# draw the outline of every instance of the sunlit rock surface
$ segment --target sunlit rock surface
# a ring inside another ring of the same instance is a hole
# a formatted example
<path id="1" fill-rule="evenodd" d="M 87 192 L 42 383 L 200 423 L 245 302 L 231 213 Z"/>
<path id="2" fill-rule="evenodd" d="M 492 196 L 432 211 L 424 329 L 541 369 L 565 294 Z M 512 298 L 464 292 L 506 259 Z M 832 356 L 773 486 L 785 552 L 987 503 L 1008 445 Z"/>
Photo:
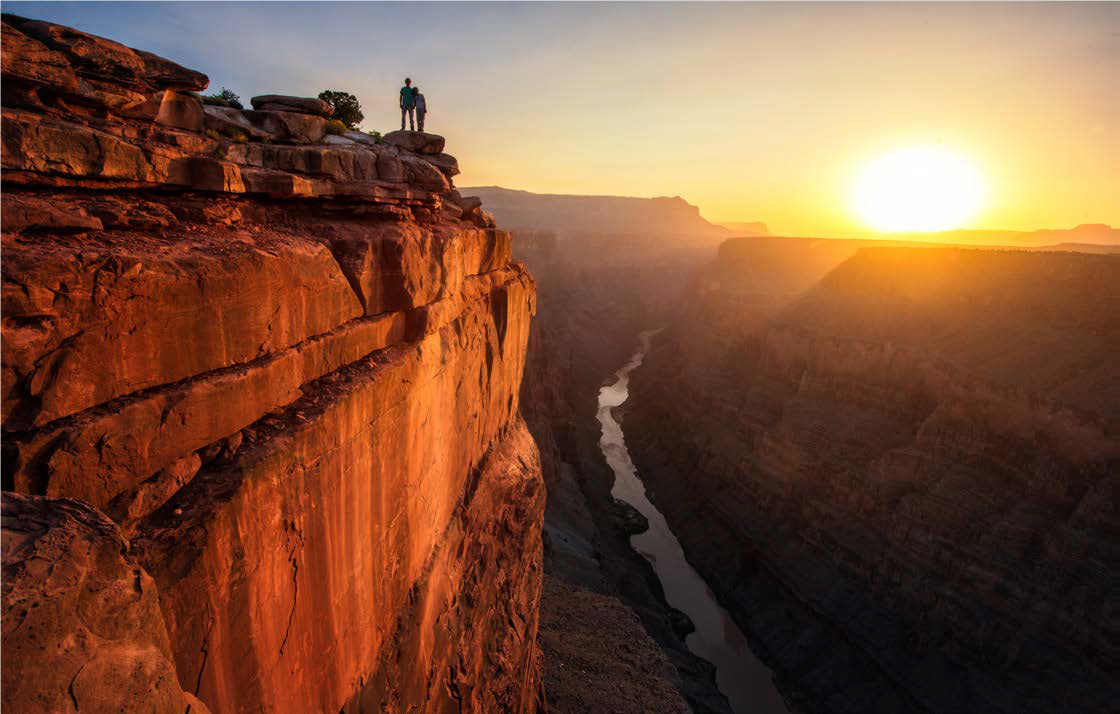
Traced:
<path id="1" fill-rule="evenodd" d="M 203 111 L 193 91 L 207 87 L 205 76 L 143 52 L 66 28 L 5 15 L 3 21 L 3 489 L 60 500 L 4 501 L 4 707 L 26 712 L 52 701 L 86 711 L 116 710 L 114 696 L 129 697 L 128 711 L 183 711 L 193 695 L 214 712 L 534 711 L 542 701 L 536 640 L 544 498 L 536 447 L 519 417 L 519 393 L 536 286 L 511 256 L 511 239 L 478 211 L 464 215 L 450 181 L 458 167 L 433 134 L 413 149 L 435 150 L 436 164 L 404 147 L 372 141 L 315 145 L 322 106 L 288 97 L 268 97 L 257 111 Z M 90 558 L 87 548 L 40 549 L 43 567 L 77 558 L 88 583 L 128 576 L 137 588 L 136 616 L 118 623 L 114 646 L 146 652 L 138 661 L 84 670 L 80 692 L 64 676 L 94 654 L 82 641 L 61 666 L 54 651 L 82 626 L 95 628 L 75 603 L 7 575 L 27 566 L 16 543 L 41 520 L 68 538 L 112 542 L 113 559 Z M 10 634 L 22 610 L 58 611 L 52 630 Z M 69 513 L 94 535 L 72 535 Z"/>

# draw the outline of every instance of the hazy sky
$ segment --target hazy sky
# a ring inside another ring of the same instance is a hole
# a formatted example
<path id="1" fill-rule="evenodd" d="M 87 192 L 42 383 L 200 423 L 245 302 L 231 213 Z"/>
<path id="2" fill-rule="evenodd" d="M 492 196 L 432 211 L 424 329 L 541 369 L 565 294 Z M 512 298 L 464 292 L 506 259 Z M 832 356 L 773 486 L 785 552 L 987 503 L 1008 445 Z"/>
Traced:
<path id="1" fill-rule="evenodd" d="M 428 129 L 444 135 L 464 170 L 459 185 L 495 184 L 541 192 L 683 196 L 711 220 L 763 220 L 785 234 L 839 234 L 862 230 L 850 209 L 851 176 L 866 162 L 895 147 L 936 142 L 970 156 L 986 176 L 992 196 L 972 227 L 1026 229 L 1102 221 L 1120 226 L 1120 3 L 412 3 L 3 3 L 4 11 L 59 22 L 154 52 L 209 74 L 212 88 L 229 87 L 243 97 L 275 92 L 311 96 L 326 88 L 352 90 L 364 105 L 366 129 L 389 130 L 398 127 L 397 90 L 406 74 L 418 82 L 429 102 Z"/>

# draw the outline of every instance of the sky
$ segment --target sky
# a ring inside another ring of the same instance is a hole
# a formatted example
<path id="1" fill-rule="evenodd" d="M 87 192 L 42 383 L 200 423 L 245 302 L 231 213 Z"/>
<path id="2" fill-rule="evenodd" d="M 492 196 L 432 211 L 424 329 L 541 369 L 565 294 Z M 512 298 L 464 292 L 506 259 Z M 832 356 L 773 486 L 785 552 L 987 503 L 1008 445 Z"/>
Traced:
<path id="1" fill-rule="evenodd" d="M 443 135 L 463 170 L 458 185 L 498 185 L 538 192 L 683 197 L 713 221 L 765 221 L 773 231 L 790 235 L 855 235 L 868 230 L 852 207 L 851 188 L 862 167 L 885 153 L 915 145 L 939 145 L 968 158 L 986 180 L 987 197 L 966 228 L 1029 230 L 1093 222 L 1120 225 L 1120 3 L 263 3 L 42 3 L 9 1 L 2 10 L 71 26 L 158 54 L 209 75 L 213 91 L 226 86 L 244 98 L 269 93 L 314 96 L 324 89 L 350 90 L 364 106 L 363 128 L 387 131 L 399 127 L 398 90 L 405 75 L 412 77 L 428 99 L 428 130 Z"/>

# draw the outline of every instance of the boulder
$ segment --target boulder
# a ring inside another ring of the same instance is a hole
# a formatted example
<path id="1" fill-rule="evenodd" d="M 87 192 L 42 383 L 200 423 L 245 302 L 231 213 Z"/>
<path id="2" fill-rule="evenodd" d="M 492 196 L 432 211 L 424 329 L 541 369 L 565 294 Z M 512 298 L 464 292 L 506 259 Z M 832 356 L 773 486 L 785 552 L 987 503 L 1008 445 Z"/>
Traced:
<path id="1" fill-rule="evenodd" d="M 317 143 L 326 135 L 327 120 L 321 116 L 283 111 L 275 111 L 256 110 L 243 113 L 254 126 L 278 140 L 290 140 Z"/>
<path id="2" fill-rule="evenodd" d="M 462 210 L 464 219 L 477 211 L 481 208 L 482 202 L 480 198 L 476 196 L 471 196 L 467 197 L 462 197 L 458 202 L 458 204 Z"/>
<path id="3" fill-rule="evenodd" d="M 201 102 L 197 97 L 172 90 L 165 90 L 155 121 L 161 125 L 193 131 L 202 131 L 204 124 L 204 114 Z"/>
<path id="4" fill-rule="evenodd" d="M 203 105 L 204 129 L 213 130 L 225 135 L 229 135 L 236 132 L 240 132 L 256 139 L 271 138 L 269 133 L 254 127 L 242 111 L 235 108 L 210 105 Z"/>
<path id="5" fill-rule="evenodd" d="M 450 189 L 450 185 L 445 175 L 436 166 L 422 158 L 414 155 L 406 154 L 399 157 L 404 166 L 407 179 L 410 184 L 439 193 L 445 192 Z"/>
<path id="6" fill-rule="evenodd" d="M 383 141 L 390 144 L 415 153 L 430 155 L 440 154 L 443 150 L 445 145 L 445 137 L 429 133 L 409 131 L 393 131 L 383 136 Z"/>
<path id="7" fill-rule="evenodd" d="M 334 112 L 330 104 L 320 99 L 278 95 L 262 95 L 251 98 L 250 102 L 254 109 L 270 111 L 281 111 L 314 115 L 328 117 Z"/>
<path id="8" fill-rule="evenodd" d="M 348 138 L 357 143 L 370 146 L 375 146 L 381 143 L 380 140 L 370 135 L 363 132 L 354 130 L 345 132 L 342 136 Z"/>
<path id="9" fill-rule="evenodd" d="M 492 214 L 484 210 L 479 210 L 476 215 L 474 221 L 477 226 L 484 228 L 494 228 L 496 225 L 496 220 Z"/>
<path id="10" fill-rule="evenodd" d="M 343 135 L 328 135 L 323 139 L 322 143 L 330 145 L 344 145 L 355 146 L 357 142 Z"/>
<path id="11" fill-rule="evenodd" d="M 129 545 L 111 520 L 81 501 L 27 496 L 5 492 L 2 497 L 3 507 L 2 549 L 3 587 L 2 610 L 4 661 L 0 699 L 5 711 L 100 711 L 181 714 L 189 707 L 177 679 L 155 582 L 129 555 Z"/>
<path id="12" fill-rule="evenodd" d="M 445 153 L 438 153 L 438 154 L 426 156 L 426 160 L 437 167 L 449 178 L 459 174 L 460 172 L 457 160 L 455 157 Z"/>

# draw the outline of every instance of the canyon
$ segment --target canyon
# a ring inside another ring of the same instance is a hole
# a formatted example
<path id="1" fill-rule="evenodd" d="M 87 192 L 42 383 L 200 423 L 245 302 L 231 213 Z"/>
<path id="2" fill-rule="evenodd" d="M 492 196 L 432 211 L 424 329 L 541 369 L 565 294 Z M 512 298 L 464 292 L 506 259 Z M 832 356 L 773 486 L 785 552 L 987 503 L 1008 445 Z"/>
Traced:
<path id="1" fill-rule="evenodd" d="M 497 187 L 455 188 L 460 166 L 440 135 L 401 131 L 378 136 L 333 123 L 330 104 L 306 96 L 258 95 L 250 111 L 201 101 L 209 78 L 166 59 L 73 28 L 3 15 L 2 165 L 2 667 L 0 703 L 14 711 L 228 712 L 885 712 L 1108 712 L 1120 698 L 1120 300 L 1118 231 L 1092 224 L 1065 231 L 924 233 L 881 240 L 774 236 L 762 222 L 711 224 L 683 198 L 546 195 Z"/>
<path id="2" fill-rule="evenodd" d="M 635 372 L 623 422 L 634 461 L 693 564 L 713 587 L 765 660 L 795 686 L 786 692 L 805 711 L 1106 712 L 1117 702 L 1120 628 L 1116 607 L 1120 491 L 1119 368 L 1113 354 L 1120 340 L 1120 256 L 1051 251 L 980 250 L 929 246 L 861 246 L 852 252 L 819 241 L 742 238 L 723 243 L 718 257 L 695 279 L 680 315 L 654 342 L 644 366 Z"/>
<path id="3" fill-rule="evenodd" d="M 631 356 L 638 332 L 670 316 L 692 273 L 714 257 L 722 234 L 705 223 L 696 232 L 679 234 L 673 225 L 645 233 L 609 233 L 566 228 L 589 199 L 581 196 L 551 196 L 549 212 L 536 212 L 536 198 L 508 213 L 508 204 L 490 205 L 499 223 L 515 226 L 514 253 L 534 274 L 538 288 L 538 311 L 532 323 L 521 403 L 526 421 L 538 445 L 548 494 L 544 524 L 545 588 L 541 604 L 541 636 L 545 651 L 545 681 L 550 703 L 557 711 L 586 712 L 608 710 L 622 712 L 679 711 L 685 706 L 696 712 L 731 712 L 725 697 L 717 688 L 712 665 L 690 651 L 686 643 L 693 623 L 666 603 L 663 588 L 651 566 L 630 545 L 631 534 L 644 529 L 643 518 L 611 495 L 613 473 L 599 446 L 600 426 L 596 419 L 599 389 Z M 577 652 L 552 645 L 566 640 L 571 621 L 595 621 L 594 645 L 587 644 Z M 665 204 L 628 198 L 621 203 L 630 216 L 635 209 L 646 211 L 645 224 L 656 225 Z M 597 700 L 598 687 L 586 687 L 589 678 L 608 689 L 625 680 L 627 697 Z M 629 654 L 634 643 L 657 658 L 631 660 Z"/>
<path id="4" fill-rule="evenodd" d="M 523 402 L 542 456 L 549 496 L 545 519 L 546 579 L 615 599 L 634 611 L 677 669 L 675 686 L 694 711 L 728 711 L 709 665 L 688 654 L 689 628 L 634 552 L 648 525 L 615 502 L 592 414 L 595 398 L 637 348 L 639 332 L 660 328 L 646 363 L 631 374 L 631 400 L 616 409 L 641 481 L 696 568 L 746 635 L 751 649 L 770 669 L 790 711 L 1048 711 L 1074 701 L 1080 711 L 1106 711 L 1115 693 L 1116 514 L 1116 424 L 1117 264 L 1116 248 L 1075 243 L 1075 231 L 1049 232 L 1061 245 L 972 249 L 900 240 L 794 238 L 759 235 L 727 240 L 660 234 L 597 234 L 553 220 L 565 197 L 552 196 L 550 210 L 533 215 L 531 203 L 498 218 L 543 227 L 518 231 L 515 249 L 537 277 L 541 308 L 533 326 Z M 563 606 L 544 598 L 541 615 Z"/>
<path id="5" fill-rule="evenodd" d="M 457 164 L 436 135 L 401 133 L 377 137 L 334 129 L 319 101 L 275 96 L 251 112 L 203 105 L 196 94 L 208 78 L 168 60 L 66 27 L 3 15 L 3 706 L 12 711 L 275 712 L 534 711 L 544 706 L 537 627 L 542 574 L 541 526 L 545 496 L 536 447 L 519 414 L 520 387 L 535 300 L 535 282 L 511 256 L 511 235 L 452 187 Z"/>

